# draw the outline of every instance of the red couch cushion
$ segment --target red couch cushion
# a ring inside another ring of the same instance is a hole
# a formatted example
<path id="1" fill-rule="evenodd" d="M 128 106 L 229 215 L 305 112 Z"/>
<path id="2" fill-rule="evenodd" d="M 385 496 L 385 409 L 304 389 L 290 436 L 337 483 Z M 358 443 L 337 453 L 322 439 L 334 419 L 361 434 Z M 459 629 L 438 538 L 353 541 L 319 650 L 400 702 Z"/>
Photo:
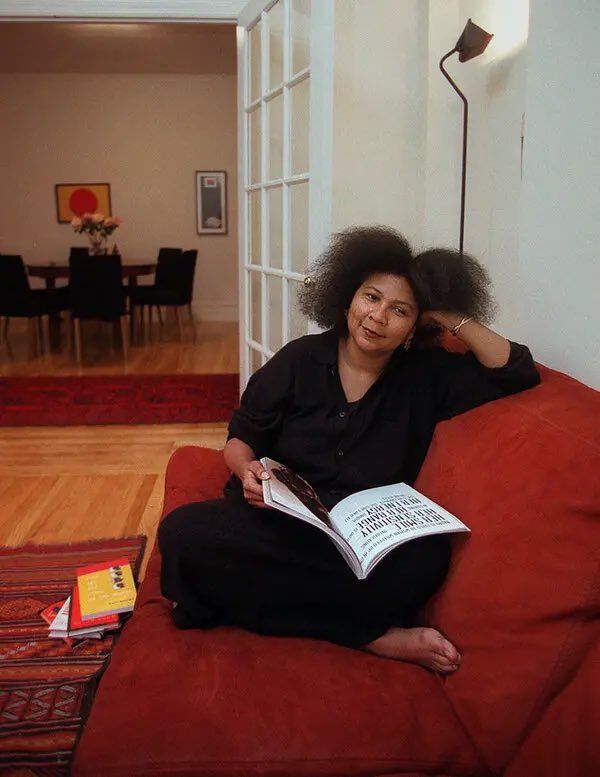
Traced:
<path id="1" fill-rule="evenodd" d="M 482 763 L 444 695 L 439 677 L 419 667 L 395 662 L 315 640 L 263 637 L 232 628 L 180 631 L 175 628 L 167 602 L 159 594 L 160 553 L 154 548 L 132 617 L 113 651 L 112 661 L 103 678 L 73 764 L 76 777 L 108 774 L 125 777 L 160 774 L 176 777 L 226 775 L 244 777 L 252 775 L 338 775 L 342 777 L 407 772 L 422 775 L 482 773 Z M 166 481 L 165 512 L 185 502 L 217 496 L 227 473 L 220 453 L 199 448 L 185 448 L 175 452 L 169 464 Z"/>
<path id="2" fill-rule="evenodd" d="M 552 700 L 539 723 L 526 740 L 505 773 L 505 777 L 588 777 L 600 774 L 600 744 L 597 737 L 600 727 L 600 704 L 598 699 L 600 686 L 600 639 L 597 639 L 574 678 L 558 697 Z M 600 620 L 597 625 L 600 631 Z"/>
<path id="3" fill-rule="evenodd" d="M 600 394 L 565 375 L 540 366 L 542 383 L 533 389 L 481 407 L 440 424 L 415 487 L 462 518 L 472 528 L 472 535 L 455 541 L 455 551 L 448 581 L 427 608 L 427 622 L 443 631 L 462 650 L 464 661 L 460 671 L 444 680 L 446 694 L 490 766 L 497 771 L 504 767 L 555 694 L 567 683 L 597 633 L 593 620 L 600 610 L 599 550 L 600 544 Z"/>
<path id="4" fill-rule="evenodd" d="M 261 637 L 235 629 L 177 631 L 165 602 L 148 602 L 134 615 L 114 652 L 112 662 L 103 679 L 77 754 L 74 774 L 132 777 L 156 774 L 248 777 L 252 775 L 340 775 L 370 775 L 400 770 L 465 775 L 481 770 L 481 764 L 433 675 L 424 670 L 312 640 Z"/>

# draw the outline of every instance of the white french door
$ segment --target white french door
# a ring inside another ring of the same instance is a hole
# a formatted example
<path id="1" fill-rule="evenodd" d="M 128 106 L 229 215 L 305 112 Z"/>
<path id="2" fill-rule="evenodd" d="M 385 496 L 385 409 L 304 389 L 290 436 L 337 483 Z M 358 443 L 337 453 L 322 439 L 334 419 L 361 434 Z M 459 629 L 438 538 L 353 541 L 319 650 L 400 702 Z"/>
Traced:
<path id="1" fill-rule="evenodd" d="M 308 333 L 310 327 L 298 310 L 297 291 L 306 278 L 309 261 L 322 246 L 328 226 L 328 198 L 331 163 L 331 54 L 333 34 L 333 0 L 252 0 L 241 13 L 238 22 L 239 213 L 240 295 L 240 380 L 242 391 L 249 376 L 289 340 Z"/>

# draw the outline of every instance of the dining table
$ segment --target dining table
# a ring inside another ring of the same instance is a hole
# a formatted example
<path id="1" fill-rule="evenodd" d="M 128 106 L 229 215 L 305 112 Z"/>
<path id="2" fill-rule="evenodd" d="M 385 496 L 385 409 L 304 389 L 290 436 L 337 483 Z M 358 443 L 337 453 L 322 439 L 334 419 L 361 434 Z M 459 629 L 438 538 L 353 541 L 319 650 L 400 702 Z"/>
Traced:
<path id="1" fill-rule="evenodd" d="M 56 280 L 69 278 L 69 265 L 68 261 L 55 261 L 25 264 L 29 276 L 44 279 L 47 290 L 56 288 Z M 122 258 L 122 277 L 130 290 L 137 286 L 137 281 L 140 276 L 154 275 L 157 265 L 156 261 Z M 50 347 L 54 349 L 60 346 L 60 315 L 49 316 Z M 133 316 L 130 316 L 130 335 L 133 341 L 134 335 L 134 323 Z"/>
<path id="2" fill-rule="evenodd" d="M 68 261 L 60 262 L 53 261 L 45 263 L 32 263 L 26 264 L 27 272 L 30 277 L 35 277 L 45 279 L 46 288 L 51 289 L 55 288 L 57 279 L 68 279 L 69 275 L 69 266 Z M 156 262 L 136 259 L 122 259 L 122 278 L 127 281 L 129 288 L 134 288 L 137 284 L 137 279 L 141 276 L 154 274 L 156 269 Z"/>

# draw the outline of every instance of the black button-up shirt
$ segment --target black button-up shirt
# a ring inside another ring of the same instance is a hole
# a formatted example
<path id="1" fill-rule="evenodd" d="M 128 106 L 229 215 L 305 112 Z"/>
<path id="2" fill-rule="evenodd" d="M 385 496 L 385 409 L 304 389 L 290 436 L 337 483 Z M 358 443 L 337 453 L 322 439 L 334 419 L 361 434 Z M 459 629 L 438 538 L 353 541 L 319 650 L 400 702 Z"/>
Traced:
<path id="1" fill-rule="evenodd" d="M 504 367 L 488 368 L 481 364 L 472 352 L 462 354 L 450 352 L 441 347 L 407 350 L 397 349 L 380 377 L 358 402 L 348 403 L 338 373 L 338 334 L 331 330 L 322 334 L 305 336 L 287 344 L 251 377 L 229 425 L 229 438 L 241 439 L 252 448 L 257 458 L 268 456 L 292 468 L 312 484 L 328 509 L 349 494 L 368 488 L 402 482 L 413 484 L 423 463 L 437 423 L 490 401 L 533 387 L 541 381 L 528 347 L 511 341 L 509 361 Z M 241 493 L 239 480 L 233 475 L 226 490 Z"/>

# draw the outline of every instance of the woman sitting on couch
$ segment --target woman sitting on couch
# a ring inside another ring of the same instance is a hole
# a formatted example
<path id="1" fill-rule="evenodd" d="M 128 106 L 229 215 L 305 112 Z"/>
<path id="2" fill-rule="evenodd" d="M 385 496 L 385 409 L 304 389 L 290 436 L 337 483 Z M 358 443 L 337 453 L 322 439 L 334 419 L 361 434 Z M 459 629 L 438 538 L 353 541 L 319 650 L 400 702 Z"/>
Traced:
<path id="1" fill-rule="evenodd" d="M 418 626 L 418 611 L 445 580 L 450 560 L 450 540 L 446 534 L 415 539 L 393 550 L 365 580 L 358 580 L 328 536 L 263 504 L 261 479 L 268 477 L 258 459 L 268 455 L 308 480 L 328 510 L 352 492 L 398 482 L 415 483 L 437 423 L 482 404 L 533 387 L 541 381 L 528 348 L 496 334 L 484 324 L 495 312 L 487 273 L 475 259 L 438 248 L 413 257 L 407 241 L 391 228 L 355 227 L 338 233 L 317 263 L 312 283 L 301 291 L 302 312 L 328 331 L 289 342 L 252 376 L 230 423 L 224 457 L 232 473 L 221 499 L 181 506 L 165 517 L 157 533 L 162 557 L 161 584 L 163 595 L 176 604 L 172 615 L 179 628 L 208 628 L 220 625 L 235 625 L 260 634 L 316 638 L 415 663 L 445 674 L 456 670 L 462 661 L 458 649 L 437 630 Z M 463 341 L 470 350 L 462 355 L 435 345 L 444 328 Z"/>

